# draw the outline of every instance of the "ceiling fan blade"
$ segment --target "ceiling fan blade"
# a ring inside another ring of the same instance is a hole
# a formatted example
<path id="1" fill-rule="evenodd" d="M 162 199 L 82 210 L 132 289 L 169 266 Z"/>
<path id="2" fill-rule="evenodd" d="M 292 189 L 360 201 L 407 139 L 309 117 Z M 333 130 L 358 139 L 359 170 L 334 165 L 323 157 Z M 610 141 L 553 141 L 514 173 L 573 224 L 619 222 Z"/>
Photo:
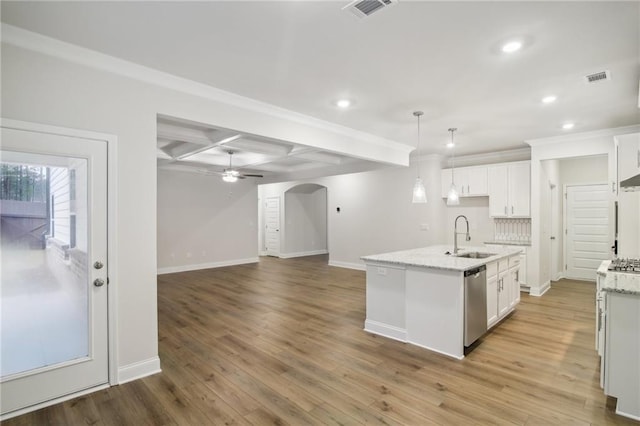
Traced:
<path id="1" fill-rule="evenodd" d="M 257 177 L 261 178 L 265 176 L 258 174 L 241 174 L 245 177 Z"/>

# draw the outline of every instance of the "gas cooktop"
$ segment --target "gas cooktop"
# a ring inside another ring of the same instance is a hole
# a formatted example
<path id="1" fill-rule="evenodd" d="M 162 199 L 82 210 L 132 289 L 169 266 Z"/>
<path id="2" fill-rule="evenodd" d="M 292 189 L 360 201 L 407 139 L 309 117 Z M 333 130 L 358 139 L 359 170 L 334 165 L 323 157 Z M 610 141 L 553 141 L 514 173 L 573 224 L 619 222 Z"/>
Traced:
<path id="1" fill-rule="evenodd" d="M 609 271 L 619 272 L 634 273 L 640 273 L 640 259 L 620 258 L 612 260 L 608 268 Z"/>

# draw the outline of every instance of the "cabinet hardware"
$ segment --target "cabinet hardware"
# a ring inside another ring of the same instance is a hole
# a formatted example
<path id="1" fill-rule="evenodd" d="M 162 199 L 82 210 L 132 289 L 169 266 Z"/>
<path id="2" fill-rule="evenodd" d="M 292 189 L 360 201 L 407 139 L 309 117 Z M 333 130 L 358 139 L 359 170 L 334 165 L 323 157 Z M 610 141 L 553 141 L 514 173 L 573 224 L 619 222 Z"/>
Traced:
<path id="1" fill-rule="evenodd" d="M 470 194 L 470 185 L 467 185 L 467 191 L 468 189 L 467 193 Z M 640 166 L 640 165 L 638 166 L 639 168 Z M 639 160 L 640 162 L 640 159 Z"/>
<path id="2" fill-rule="evenodd" d="M 103 286 L 105 284 L 104 280 L 97 278 L 99 279 L 95 279 L 93 283 L 95 285 L 93 286 L 99 287 Z"/>
<path id="3" fill-rule="evenodd" d="M 512 214 L 514 214 L 514 206 L 512 206 Z"/>
<path id="4" fill-rule="evenodd" d="M 507 205 L 506 207 L 505 205 L 504 210 L 505 216 L 507 213 Z"/>

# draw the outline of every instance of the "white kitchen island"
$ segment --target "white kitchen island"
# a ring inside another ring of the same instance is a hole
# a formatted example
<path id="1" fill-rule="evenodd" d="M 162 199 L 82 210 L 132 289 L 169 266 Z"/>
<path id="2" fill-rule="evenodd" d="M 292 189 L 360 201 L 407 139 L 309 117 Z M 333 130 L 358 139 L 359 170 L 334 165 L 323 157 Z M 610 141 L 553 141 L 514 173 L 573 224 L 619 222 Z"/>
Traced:
<path id="1" fill-rule="evenodd" d="M 441 245 L 361 257 L 366 262 L 366 319 L 364 329 L 369 332 L 412 344 L 459 359 L 464 358 L 464 271 L 487 265 L 487 312 L 489 328 L 514 309 L 519 299 L 519 285 L 517 280 L 520 248 L 488 249 L 484 247 L 466 247 L 459 252 L 458 256 L 468 252 L 494 253 L 490 257 L 479 259 L 459 257 L 445 254 L 453 247 Z"/>

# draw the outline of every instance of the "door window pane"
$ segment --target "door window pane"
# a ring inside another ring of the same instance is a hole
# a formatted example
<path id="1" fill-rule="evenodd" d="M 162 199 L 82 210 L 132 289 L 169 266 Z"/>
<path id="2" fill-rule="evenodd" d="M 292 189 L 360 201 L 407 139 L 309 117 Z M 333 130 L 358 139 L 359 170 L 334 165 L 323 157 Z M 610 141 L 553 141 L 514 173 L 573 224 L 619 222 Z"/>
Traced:
<path id="1" fill-rule="evenodd" d="M 87 160 L 83 159 L 2 151 L 0 165 L 0 374 L 3 379 L 11 375 L 88 356 L 89 329 L 88 324 L 87 183 Z"/>

